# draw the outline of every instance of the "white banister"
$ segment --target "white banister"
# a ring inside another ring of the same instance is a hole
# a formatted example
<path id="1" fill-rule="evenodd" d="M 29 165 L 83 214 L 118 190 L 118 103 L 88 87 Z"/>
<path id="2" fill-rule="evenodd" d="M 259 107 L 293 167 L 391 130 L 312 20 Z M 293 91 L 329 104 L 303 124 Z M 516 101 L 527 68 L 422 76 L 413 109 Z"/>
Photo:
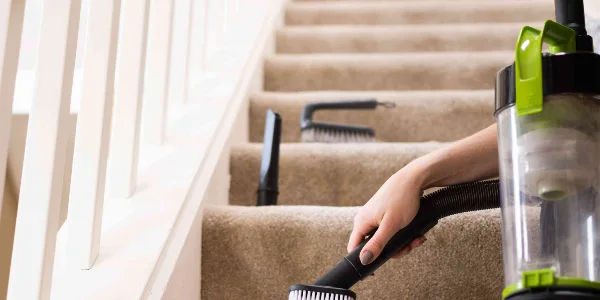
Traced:
<path id="1" fill-rule="evenodd" d="M 142 126 L 143 141 L 148 144 L 159 145 L 163 143 L 165 135 L 167 117 L 169 88 L 171 54 L 171 50 L 174 4 L 174 0 L 151 0 L 147 61 L 144 95 Z"/>
<path id="2" fill-rule="evenodd" d="M 115 93 L 109 164 L 108 186 L 111 196 L 125 198 L 130 197 L 136 188 L 139 154 L 139 144 L 142 102 L 146 61 L 146 50 L 148 26 L 149 0 L 124 0 L 121 9 L 121 24 L 118 49 L 117 73 L 115 87 Z"/>
<path id="3" fill-rule="evenodd" d="M 71 225 L 69 229 L 69 257 L 73 266 L 82 269 L 89 269 L 98 255 L 104 198 L 106 172 L 113 104 L 114 80 L 119 19 L 121 0 L 91 0 L 91 6 L 88 14 L 86 47 L 84 51 L 82 94 L 80 108 L 78 114 L 69 205 L 69 218 Z"/>
<path id="4" fill-rule="evenodd" d="M 193 19 L 196 6 L 199 6 L 196 0 L 176 0 L 175 5 L 173 32 L 173 45 L 171 58 L 170 85 L 170 93 L 169 100 L 181 104 L 186 103 L 189 95 L 190 65 L 191 48 L 193 36 Z"/>
<path id="5" fill-rule="evenodd" d="M 2 208 L 6 173 L 9 141 L 11 126 L 13 101 L 20 48 L 24 14 L 25 0 L 0 0 L 0 215 Z"/>
<path id="6" fill-rule="evenodd" d="M 69 115 L 80 12 L 81 0 L 63 0 L 48 2 L 43 6 L 36 71 L 35 92 L 29 118 L 17 217 L 8 291 L 8 299 L 14 300 L 29 299 L 49 299 L 51 288 L 55 249 L 58 226 L 66 151 L 66 124 Z"/>

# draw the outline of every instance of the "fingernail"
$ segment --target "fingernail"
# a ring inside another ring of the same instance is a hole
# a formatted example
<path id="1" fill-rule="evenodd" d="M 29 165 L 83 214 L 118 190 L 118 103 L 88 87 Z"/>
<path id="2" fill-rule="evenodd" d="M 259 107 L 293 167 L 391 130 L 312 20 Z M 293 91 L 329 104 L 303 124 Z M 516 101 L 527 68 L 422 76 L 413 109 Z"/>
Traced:
<path id="1" fill-rule="evenodd" d="M 360 255 L 360 260 L 363 265 L 366 265 L 372 262 L 373 258 L 373 254 L 371 251 L 367 250 Z"/>

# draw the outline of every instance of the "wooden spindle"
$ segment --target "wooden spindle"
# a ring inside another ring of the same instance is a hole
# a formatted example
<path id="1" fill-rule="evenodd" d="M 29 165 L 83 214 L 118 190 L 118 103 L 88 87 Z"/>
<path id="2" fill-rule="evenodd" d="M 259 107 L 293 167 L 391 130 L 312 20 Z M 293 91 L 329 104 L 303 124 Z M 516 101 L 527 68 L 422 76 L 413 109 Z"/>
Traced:
<path id="1" fill-rule="evenodd" d="M 10 139 L 13 103 L 21 40 L 23 24 L 25 0 L 0 0 L 0 215 L 2 208 L 7 165 L 8 151 Z"/>
<path id="2" fill-rule="evenodd" d="M 8 291 L 8 299 L 49 299 L 51 289 L 57 231 L 58 227 L 66 152 L 66 134 L 69 115 L 77 42 L 81 0 L 61 0 L 43 5 L 39 39 L 34 97 L 29 118 L 17 217 Z"/>
<path id="3" fill-rule="evenodd" d="M 174 0 L 153 0 L 151 1 L 147 63 L 146 78 L 145 82 L 142 127 L 143 141 L 148 144 L 159 145 L 163 143 L 165 135 L 167 119 L 170 71 L 173 20 L 174 6 Z"/>
<path id="4" fill-rule="evenodd" d="M 101 229 L 102 213 L 105 191 L 105 182 L 113 104 L 114 82 L 117 42 L 121 0 L 92 0 L 88 16 L 86 49 L 84 53 L 82 93 L 80 108 L 78 115 L 73 161 L 73 166 L 69 205 L 69 230 L 68 247 L 70 263 L 80 269 L 89 269 L 98 255 Z"/>
<path id="5" fill-rule="evenodd" d="M 144 77 L 146 62 L 146 50 L 148 26 L 149 0 L 124 0 L 121 9 L 121 24 L 118 49 L 118 55 L 116 75 L 114 104 L 109 162 L 108 188 L 111 196 L 125 198 L 129 197 L 134 193 L 137 180 L 137 176 L 139 156 L 139 144 Z"/>

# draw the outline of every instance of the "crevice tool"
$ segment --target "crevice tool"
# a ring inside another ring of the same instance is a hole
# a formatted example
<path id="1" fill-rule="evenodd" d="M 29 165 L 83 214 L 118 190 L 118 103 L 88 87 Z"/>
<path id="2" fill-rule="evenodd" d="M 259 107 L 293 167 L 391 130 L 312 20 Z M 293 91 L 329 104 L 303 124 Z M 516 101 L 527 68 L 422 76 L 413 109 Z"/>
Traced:
<path id="1" fill-rule="evenodd" d="M 278 179 L 279 159 L 281 136 L 282 119 L 279 114 L 269 109 L 266 114 L 265 129 L 264 134 L 263 149 L 260 168 L 260 178 L 257 193 L 257 206 L 276 205 L 279 192 L 278 187 Z"/>

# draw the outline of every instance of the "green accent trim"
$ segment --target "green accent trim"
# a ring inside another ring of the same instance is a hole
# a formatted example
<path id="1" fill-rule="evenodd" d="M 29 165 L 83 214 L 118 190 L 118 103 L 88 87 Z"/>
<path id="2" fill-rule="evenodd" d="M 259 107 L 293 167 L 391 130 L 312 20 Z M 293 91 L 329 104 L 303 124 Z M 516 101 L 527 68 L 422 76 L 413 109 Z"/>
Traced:
<path id="1" fill-rule="evenodd" d="M 543 102 L 542 43 L 545 42 L 549 44 L 550 53 L 568 52 L 572 52 L 576 51 L 576 34 L 574 30 L 551 20 L 547 20 L 544 25 L 541 31 L 529 26 L 522 27 L 516 47 L 515 63 L 516 77 L 516 106 L 518 115 L 523 115 L 536 113 L 542 110 Z"/>
<path id="2" fill-rule="evenodd" d="M 600 282 L 591 281 L 579 278 L 569 277 L 556 277 L 553 270 L 548 268 L 549 269 L 543 269 L 526 271 L 522 273 L 521 281 L 506 287 L 503 291 L 502 296 L 502 300 L 509 296 L 509 295 L 522 289 L 549 286 L 573 286 L 591 288 L 600 290 Z"/>

